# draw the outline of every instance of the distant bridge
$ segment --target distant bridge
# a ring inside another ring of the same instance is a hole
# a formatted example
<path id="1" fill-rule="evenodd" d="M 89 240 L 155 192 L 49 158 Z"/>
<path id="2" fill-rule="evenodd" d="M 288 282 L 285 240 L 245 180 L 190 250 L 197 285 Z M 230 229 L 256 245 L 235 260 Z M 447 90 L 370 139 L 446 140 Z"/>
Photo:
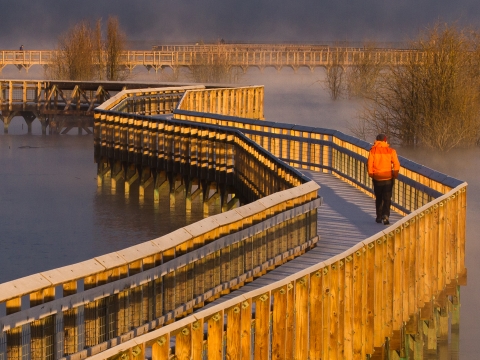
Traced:
<path id="1" fill-rule="evenodd" d="M 315 45 L 241 44 L 219 44 L 217 45 L 181 45 L 155 46 L 152 50 L 142 51 L 124 51 L 120 57 L 120 65 L 127 69 L 132 70 L 138 66 L 143 66 L 150 70 L 158 71 L 170 67 L 174 72 L 183 66 L 188 68 L 199 65 L 221 64 L 242 69 L 244 73 L 249 67 L 255 67 L 262 70 L 268 67 L 272 67 L 278 70 L 287 67 L 297 70 L 303 66 L 313 71 L 317 67 L 327 68 L 334 66 L 350 66 L 363 59 L 368 58 L 370 62 L 399 65 L 409 61 L 412 57 L 416 60 L 421 59 L 421 53 L 415 50 L 338 47 Z M 32 66 L 37 65 L 48 67 L 53 59 L 55 50 L 30 50 L 24 51 L 0 50 L 0 72 L 6 65 L 12 65 L 28 71 Z"/>

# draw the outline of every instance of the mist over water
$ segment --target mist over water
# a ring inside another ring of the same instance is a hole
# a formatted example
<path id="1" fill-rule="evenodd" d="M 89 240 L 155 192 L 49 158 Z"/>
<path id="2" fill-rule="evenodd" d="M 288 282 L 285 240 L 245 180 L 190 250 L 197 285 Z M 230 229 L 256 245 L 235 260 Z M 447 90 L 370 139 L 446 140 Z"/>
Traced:
<path id="1" fill-rule="evenodd" d="M 0 121 L 0 283 L 34 273 L 85 260 L 152 239 L 201 218 L 201 214 L 193 214 L 186 220 L 180 200 L 172 215 L 165 205 L 155 206 L 149 192 L 143 204 L 139 202 L 136 190 L 125 200 L 122 187 L 113 195 L 107 185 L 99 191 L 96 180 L 96 166 L 93 159 L 93 136 L 40 136 L 41 130 L 38 120 L 33 123 L 33 136 L 27 136 L 23 118 L 15 118 L 9 128 L 10 135 L 3 135 L 3 125 Z M 480 245 L 478 239 L 480 232 L 480 148 L 453 150 L 447 153 L 439 153 L 433 150 L 397 148 L 399 154 L 431 168 L 468 182 L 466 264 L 468 271 L 468 285 L 461 289 L 460 351 L 451 350 L 438 355 L 444 359 L 477 359 L 480 352 L 480 317 L 476 309 L 480 301 Z M 359 101 L 345 100 L 331 101 L 322 84 L 324 73 L 323 69 L 299 69 L 297 73 L 285 68 L 278 73 L 273 69 L 258 70 L 250 69 L 239 81 L 246 85 L 265 85 L 265 120 L 336 129 L 350 134 L 349 123 L 353 122 L 361 105 Z M 148 79 L 145 71 L 135 75 L 138 81 Z M 150 79 L 164 80 L 160 75 L 150 74 Z"/>

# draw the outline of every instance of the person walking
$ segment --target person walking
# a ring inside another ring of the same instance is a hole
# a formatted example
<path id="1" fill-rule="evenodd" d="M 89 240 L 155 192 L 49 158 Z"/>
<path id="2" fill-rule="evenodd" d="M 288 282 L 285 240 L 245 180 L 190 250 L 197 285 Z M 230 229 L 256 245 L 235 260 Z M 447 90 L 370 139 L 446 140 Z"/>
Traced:
<path id="1" fill-rule="evenodd" d="M 400 165 L 396 151 L 392 148 L 390 148 L 385 134 L 379 134 L 373 146 L 370 150 L 367 163 L 368 175 L 372 178 L 375 196 L 376 214 L 376 223 L 383 223 L 385 226 L 389 224 L 390 211 L 392 192 L 394 181 L 398 176 Z"/>

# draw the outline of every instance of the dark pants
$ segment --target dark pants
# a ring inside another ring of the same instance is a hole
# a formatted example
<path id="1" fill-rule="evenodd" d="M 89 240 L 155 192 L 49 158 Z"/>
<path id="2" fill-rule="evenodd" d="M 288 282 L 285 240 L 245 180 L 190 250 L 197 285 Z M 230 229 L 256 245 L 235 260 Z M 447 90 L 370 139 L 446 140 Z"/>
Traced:
<path id="1" fill-rule="evenodd" d="M 385 215 L 389 217 L 390 215 L 390 211 L 392 192 L 394 182 L 392 178 L 391 180 L 379 181 L 373 180 L 374 189 L 376 209 L 376 214 L 377 218 L 381 218 Z"/>

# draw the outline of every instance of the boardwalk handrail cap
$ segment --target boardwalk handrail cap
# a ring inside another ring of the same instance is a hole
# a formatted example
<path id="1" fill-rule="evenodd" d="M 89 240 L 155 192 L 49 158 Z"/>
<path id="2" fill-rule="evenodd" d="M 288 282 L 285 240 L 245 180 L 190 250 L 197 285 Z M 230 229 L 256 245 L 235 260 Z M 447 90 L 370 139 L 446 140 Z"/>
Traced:
<path id="1" fill-rule="evenodd" d="M 193 238 L 192 234 L 185 229 L 181 228 L 170 233 L 152 240 L 151 241 L 159 248 L 159 252 L 173 247 L 180 243 L 182 243 L 188 240 Z"/>
<path id="2" fill-rule="evenodd" d="M 18 279 L 7 282 L 0 284 L 0 302 L 4 302 L 10 299 L 16 298 L 24 295 L 30 293 L 52 286 L 51 282 L 41 274 L 34 274 Z"/>
<path id="3" fill-rule="evenodd" d="M 128 248 L 117 251 L 117 254 L 124 258 L 128 263 L 142 259 L 153 255 L 157 253 L 162 250 L 152 241 L 148 241 L 146 242 L 132 246 Z"/>
<path id="4" fill-rule="evenodd" d="M 41 274 L 51 282 L 54 286 L 86 277 L 93 275 L 93 274 L 101 272 L 105 270 L 105 267 L 99 262 L 94 259 L 90 259 L 85 261 L 71 265 L 43 272 Z"/>

